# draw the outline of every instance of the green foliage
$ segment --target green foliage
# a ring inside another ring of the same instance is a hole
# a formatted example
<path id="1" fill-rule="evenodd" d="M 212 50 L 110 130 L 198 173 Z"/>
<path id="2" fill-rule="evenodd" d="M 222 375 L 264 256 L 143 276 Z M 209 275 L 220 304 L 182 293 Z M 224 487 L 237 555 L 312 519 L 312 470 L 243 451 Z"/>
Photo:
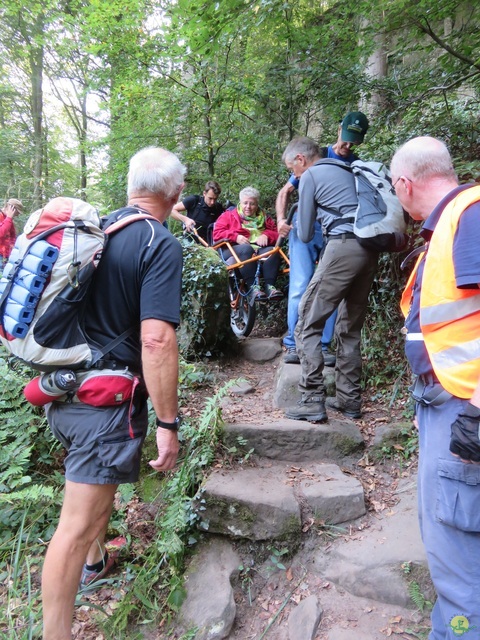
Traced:
<path id="1" fill-rule="evenodd" d="M 23 395 L 22 388 L 31 377 L 31 372 L 17 364 L 15 369 L 8 368 L 5 358 L 0 358 L 0 375 L 3 381 L 0 391 L 0 584 L 9 585 L 8 593 L 0 590 L 0 596 L 4 606 L 0 607 L 0 634 L 10 640 L 32 637 L 35 629 L 39 632 L 41 611 L 38 579 L 39 567 L 45 544 L 51 538 L 55 527 L 61 493 L 62 477 L 57 471 L 59 446 L 51 435 L 42 412 L 28 404 Z"/>
<path id="2" fill-rule="evenodd" d="M 413 457 L 417 457 L 419 444 L 418 441 L 418 430 L 413 425 L 409 425 L 402 428 L 398 437 L 394 443 L 384 445 L 381 450 L 382 456 L 390 458 L 396 457 L 405 460 L 409 460 Z"/>
<path id="3" fill-rule="evenodd" d="M 412 601 L 420 612 L 424 612 L 424 609 L 431 610 L 433 605 L 430 601 L 426 599 L 424 594 L 423 594 L 420 586 L 417 582 L 413 581 L 409 583 L 409 595 Z"/>
<path id="4" fill-rule="evenodd" d="M 277 549 L 275 548 L 270 548 L 271 554 L 269 560 L 272 565 L 272 569 L 282 570 L 286 571 L 286 568 L 282 561 L 283 556 L 288 556 L 289 552 L 288 548 Z"/>
<path id="5" fill-rule="evenodd" d="M 162 491 L 162 501 L 165 506 L 159 512 L 156 522 L 158 534 L 135 567 L 135 579 L 130 583 L 127 593 L 108 621 L 108 631 L 114 638 L 125 630 L 132 616 L 149 618 L 169 615 L 169 610 L 177 611 L 181 605 L 186 594 L 183 586 L 182 572 L 184 559 L 189 546 L 197 540 L 194 527 L 198 519 L 193 507 L 199 486 L 207 469 L 211 465 L 222 429 L 220 401 L 234 381 L 221 388 L 207 403 L 197 424 L 184 423 L 182 430 L 183 445 L 178 469 L 166 482 Z M 160 600 L 158 589 L 163 596 Z"/>
<path id="6" fill-rule="evenodd" d="M 405 275 L 399 270 L 400 258 L 397 254 L 381 254 L 378 272 L 370 293 L 368 313 L 362 332 L 362 347 L 364 359 L 363 376 L 369 387 L 377 388 L 394 383 L 404 372 L 405 361 L 403 352 L 404 340 L 400 331 L 403 326 L 403 318 L 400 311 L 399 303 L 405 280 Z"/>
<path id="7" fill-rule="evenodd" d="M 33 407 L 24 399 L 23 388 L 32 376 L 26 369 L 20 366 L 13 370 L 8 367 L 5 359 L 0 357 L 0 375 L 3 382 L 0 392 L 0 491 L 6 493 L 25 487 L 41 477 L 42 469 L 53 466 L 56 453 L 60 448 L 47 426 L 43 412 Z"/>
<path id="8" fill-rule="evenodd" d="M 230 310 L 228 294 L 227 272 L 223 263 L 216 252 L 211 249 L 192 243 L 185 239 L 181 239 L 184 257 L 181 316 L 182 320 L 179 330 L 179 339 L 180 349 L 184 357 L 189 357 L 203 355 L 212 356 L 221 354 L 233 349 L 236 343 L 233 333 L 230 328 Z"/>

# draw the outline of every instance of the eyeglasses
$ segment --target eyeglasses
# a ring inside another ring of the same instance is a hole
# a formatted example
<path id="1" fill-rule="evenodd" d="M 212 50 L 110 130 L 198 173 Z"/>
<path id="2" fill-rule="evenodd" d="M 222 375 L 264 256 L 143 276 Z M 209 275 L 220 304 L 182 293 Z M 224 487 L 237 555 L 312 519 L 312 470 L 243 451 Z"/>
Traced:
<path id="1" fill-rule="evenodd" d="M 394 190 L 396 186 L 399 181 L 403 179 L 403 180 L 407 180 L 411 183 L 413 184 L 415 182 L 409 178 L 405 176 L 401 175 L 392 185 L 392 187 Z"/>

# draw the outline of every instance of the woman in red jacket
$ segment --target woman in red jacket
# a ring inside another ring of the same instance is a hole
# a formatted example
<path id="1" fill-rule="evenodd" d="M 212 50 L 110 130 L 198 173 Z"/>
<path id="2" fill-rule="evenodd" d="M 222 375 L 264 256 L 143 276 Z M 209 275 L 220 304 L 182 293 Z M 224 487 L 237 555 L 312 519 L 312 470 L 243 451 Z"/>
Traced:
<path id="1" fill-rule="evenodd" d="M 0 271 L 7 261 L 16 240 L 16 232 L 13 220 L 17 215 L 21 214 L 23 210 L 22 201 L 12 198 L 6 202 L 3 210 L 0 210 Z"/>
<path id="2" fill-rule="evenodd" d="M 228 240 L 233 246 L 235 252 L 242 261 L 250 258 L 255 254 L 260 255 L 269 251 L 275 245 L 278 235 L 275 222 L 260 209 L 258 203 L 260 195 L 257 189 L 250 187 L 246 187 L 239 193 L 239 203 L 236 209 L 226 211 L 219 217 L 214 226 L 213 237 L 214 242 Z M 283 294 L 275 286 L 280 264 L 280 257 L 277 252 L 263 261 L 258 261 L 247 264 L 240 269 L 242 275 L 253 299 L 258 301 L 267 300 L 277 300 L 283 298 Z M 233 259 L 229 250 L 223 250 L 223 257 L 229 264 Z M 260 268 L 262 269 L 265 286 L 265 292 L 260 287 L 259 282 Z"/>

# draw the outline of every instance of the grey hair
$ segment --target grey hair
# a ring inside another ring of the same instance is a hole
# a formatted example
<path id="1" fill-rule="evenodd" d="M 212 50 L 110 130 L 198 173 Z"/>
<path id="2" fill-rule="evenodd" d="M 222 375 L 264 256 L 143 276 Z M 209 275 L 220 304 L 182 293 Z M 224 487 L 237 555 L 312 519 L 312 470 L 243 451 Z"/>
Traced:
<path id="1" fill-rule="evenodd" d="M 307 160 L 310 161 L 322 155 L 318 144 L 311 138 L 304 136 L 297 136 L 290 141 L 282 155 L 282 161 L 285 163 L 291 163 L 298 154 L 304 155 Z"/>
<path id="2" fill-rule="evenodd" d="M 428 136 L 420 136 L 412 139 L 408 141 L 399 148 L 393 156 L 390 169 L 392 174 L 397 177 L 404 175 L 414 181 L 422 181 L 429 178 L 456 179 L 456 175 L 454 170 L 451 156 L 444 142 L 438 139 Z"/>
<path id="3" fill-rule="evenodd" d="M 239 194 L 239 202 L 241 202 L 243 198 L 249 197 L 252 198 L 256 199 L 258 203 L 260 196 L 260 192 L 256 189 L 252 187 L 249 186 L 241 190 Z"/>
<path id="4" fill-rule="evenodd" d="M 127 192 L 129 197 L 134 194 L 150 193 L 161 195 L 168 200 L 179 193 L 183 185 L 186 169 L 176 155 L 162 148 L 153 146 L 142 149 L 131 158 L 129 166 Z"/>

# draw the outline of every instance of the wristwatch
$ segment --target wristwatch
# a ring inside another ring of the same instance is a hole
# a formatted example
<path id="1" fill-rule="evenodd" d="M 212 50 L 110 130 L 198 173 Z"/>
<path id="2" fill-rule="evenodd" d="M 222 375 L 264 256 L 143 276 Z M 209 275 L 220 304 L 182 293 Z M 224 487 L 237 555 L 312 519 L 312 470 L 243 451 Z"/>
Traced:
<path id="1" fill-rule="evenodd" d="M 181 423 L 183 419 L 179 416 L 177 416 L 173 422 L 167 422 L 161 421 L 157 416 L 156 421 L 156 426 L 162 428 L 167 429 L 173 431 L 178 431 Z"/>

